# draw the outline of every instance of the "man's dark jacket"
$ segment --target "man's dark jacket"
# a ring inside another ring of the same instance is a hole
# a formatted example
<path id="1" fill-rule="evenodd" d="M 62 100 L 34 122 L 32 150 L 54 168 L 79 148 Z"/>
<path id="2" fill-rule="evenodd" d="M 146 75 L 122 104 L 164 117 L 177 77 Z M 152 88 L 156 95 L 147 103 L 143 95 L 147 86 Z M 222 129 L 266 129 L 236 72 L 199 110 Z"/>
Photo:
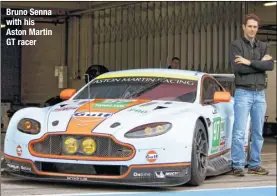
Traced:
<path id="1" fill-rule="evenodd" d="M 230 50 L 230 59 L 235 76 L 235 80 L 236 88 L 241 88 L 249 90 L 259 91 L 265 89 L 267 84 L 267 76 L 266 71 L 272 71 L 274 67 L 273 66 L 273 60 L 261 61 L 261 60 L 268 52 L 268 47 L 267 43 L 257 40 L 256 39 L 252 47 L 249 41 L 246 38 L 242 37 L 232 42 Z M 237 55 L 250 60 L 251 64 L 250 65 L 238 64 L 234 62 Z"/>

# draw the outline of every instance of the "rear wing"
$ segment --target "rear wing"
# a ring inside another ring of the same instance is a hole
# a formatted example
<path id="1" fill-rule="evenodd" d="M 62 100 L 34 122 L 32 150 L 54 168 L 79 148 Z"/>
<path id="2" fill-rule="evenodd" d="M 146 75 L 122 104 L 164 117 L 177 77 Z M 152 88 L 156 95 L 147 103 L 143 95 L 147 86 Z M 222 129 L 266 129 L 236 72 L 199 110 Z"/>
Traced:
<path id="1" fill-rule="evenodd" d="M 233 74 L 209 74 L 212 76 L 220 82 L 220 81 L 233 82 L 235 79 L 235 75 Z"/>

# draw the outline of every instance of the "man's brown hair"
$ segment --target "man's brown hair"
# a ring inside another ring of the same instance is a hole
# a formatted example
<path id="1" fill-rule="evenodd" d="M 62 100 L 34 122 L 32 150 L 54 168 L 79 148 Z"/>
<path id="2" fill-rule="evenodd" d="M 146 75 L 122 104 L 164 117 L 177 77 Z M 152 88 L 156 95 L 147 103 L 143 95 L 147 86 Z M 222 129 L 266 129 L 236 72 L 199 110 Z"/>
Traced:
<path id="1" fill-rule="evenodd" d="M 243 24 L 246 25 L 248 20 L 252 20 L 250 19 L 257 21 L 259 26 L 260 22 L 260 18 L 256 15 L 253 13 L 251 13 L 249 14 L 244 17 L 244 21 Z"/>

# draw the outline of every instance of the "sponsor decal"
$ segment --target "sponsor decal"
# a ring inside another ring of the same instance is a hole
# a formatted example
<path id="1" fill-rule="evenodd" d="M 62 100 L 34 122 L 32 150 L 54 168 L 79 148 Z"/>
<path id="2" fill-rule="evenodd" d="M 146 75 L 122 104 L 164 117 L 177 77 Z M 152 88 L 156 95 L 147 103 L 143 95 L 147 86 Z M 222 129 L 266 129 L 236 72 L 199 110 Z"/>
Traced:
<path id="1" fill-rule="evenodd" d="M 28 172 L 32 172 L 32 169 L 29 167 L 28 167 L 21 165 L 20 168 L 21 171 Z"/>
<path id="2" fill-rule="evenodd" d="M 74 110 L 78 108 L 79 107 L 63 107 L 65 108 L 61 107 L 63 108 L 57 108 L 53 111 L 61 112 L 59 111 L 65 111 Z"/>
<path id="3" fill-rule="evenodd" d="M 18 156 L 21 156 L 22 154 L 22 148 L 19 144 L 16 148 L 16 152 Z"/>
<path id="4" fill-rule="evenodd" d="M 72 177 L 68 176 L 67 179 L 68 180 L 82 181 L 87 181 L 88 179 L 84 177 Z"/>
<path id="5" fill-rule="evenodd" d="M 183 177 L 188 174 L 188 170 L 187 168 L 181 171 L 155 171 L 155 177 L 158 178 L 174 177 Z"/>
<path id="6" fill-rule="evenodd" d="M 131 109 L 127 111 L 139 113 L 141 114 L 145 114 L 149 112 L 148 111 L 134 108 Z"/>
<path id="7" fill-rule="evenodd" d="M 133 175 L 133 177 L 151 177 L 151 173 L 141 172 L 134 172 Z"/>
<path id="8" fill-rule="evenodd" d="M 220 118 L 222 117 L 218 117 L 213 119 L 213 131 L 212 144 L 211 153 L 216 153 L 220 151 L 220 145 L 221 139 L 221 135 L 224 130 L 224 127 L 225 123 L 223 119 Z"/>
<path id="9" fill-rule="evenodd" d="M 105 108 L 120 109 L 125 107 L 129 104 L 136 101 L 132 100 L 103 100 L 105 101 L 98 102 L 93 105 L 93 108 L 99 109 L 100 108 Z"/>
<path id="10" fill-rule="evenodd" d="M 224 135 L 222 138 L 221 136 L 220 146 L 225 146 L 226 141 L 226 137 Z"/>
<path id="11" fill-rule="evenodd" d="M 9 162 L 8 164 L 7 162 L 7 167 L 8 167 L 12 170 L 16 171 L 20 171 L 32 173 L 32 168 L 24 165 L 16 164 L 18 163 Z"/>
<path id="12" fill-rule="evenodd" d="M 155 152 L 157 151 L 152 150 L 150 151 L 148 151 L 146 155 L 146 159 L 148 162 L 153 163 L 157 160 L 158 156 L 159 155 Z"/>
<path id="13" fill-rule="evenodd" d="M 73 116 L 78 117 L 96 117 L 107 118 L 113 115 L 113 113 L 97 112 L 77 112 L 73 114 Z"/>
<path id="14" fill-rule="evenodd" d="M 158 178 L 165 178 L 165 174 L 161 171 L 157 172 L 155 172 L 155 177 Z"/>
<path id="15" fill-rule="evenodd" d="M 11 163 L 7 163 L 7 166 L 11 169 L 15 171 L 19 171 L 20 169 L 19 165 L 16 165 Z"/>
<path id="16" fill-rule="evenodd" d="M 84 127 L 88 126 L 88 124 L 77 124 L 78 127 Z"/>
<path id="17" fill-rule="evenodd" d="M 98 79 L 93 81 L 92 83 L 94 84 L 111 83 L 122 83 L 126 82 L 141 83 L 153 83 L 161 81 L 163 81 L 163 83 L 176 84 L 180 84 L 187 85 L 191 86 L 196 85 L 197 81 L 192 80 L 180 79 L 169 79 L 171 78 L 166 79 L 162 77 L 125 77 L 123 78 L 118 78 L 102 79 Z"/>

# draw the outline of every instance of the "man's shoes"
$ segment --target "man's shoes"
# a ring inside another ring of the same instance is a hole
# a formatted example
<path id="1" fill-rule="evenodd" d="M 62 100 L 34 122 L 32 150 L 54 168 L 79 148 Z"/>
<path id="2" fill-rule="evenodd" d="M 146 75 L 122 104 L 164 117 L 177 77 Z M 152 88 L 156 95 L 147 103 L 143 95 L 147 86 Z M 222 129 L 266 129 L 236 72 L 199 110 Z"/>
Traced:
<path id="1" fill-rule="evenodd" d="M 248 168 L 248 174 L 253 174 L 264 175 L 268 175 L 269 173 L 269 171 L 264 168 L 260 166 L 256 168 Z"/>
<path id="2" fill-rule="evenodd" d="M 233 171 L 233 175 L 237 176 L 242 177 L 245 175 L 244 170 L 243 168 L 234 168 Z"/>

